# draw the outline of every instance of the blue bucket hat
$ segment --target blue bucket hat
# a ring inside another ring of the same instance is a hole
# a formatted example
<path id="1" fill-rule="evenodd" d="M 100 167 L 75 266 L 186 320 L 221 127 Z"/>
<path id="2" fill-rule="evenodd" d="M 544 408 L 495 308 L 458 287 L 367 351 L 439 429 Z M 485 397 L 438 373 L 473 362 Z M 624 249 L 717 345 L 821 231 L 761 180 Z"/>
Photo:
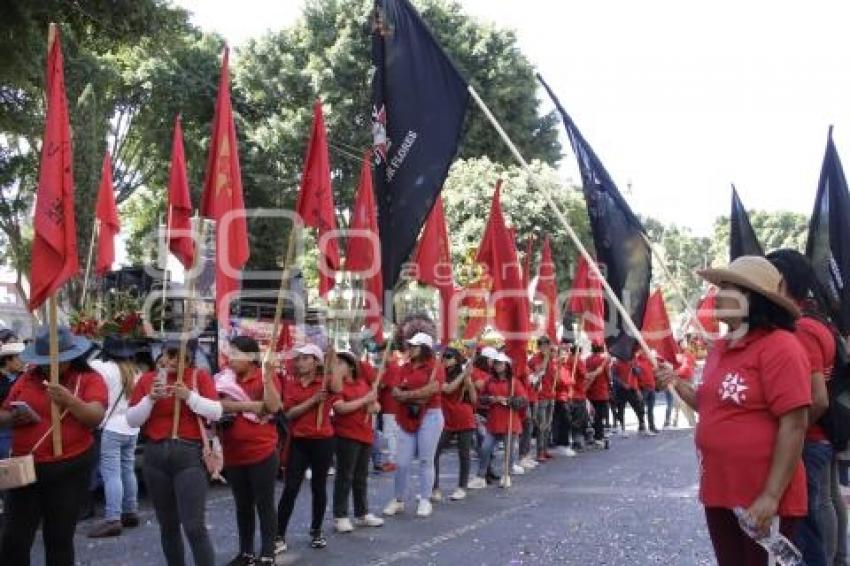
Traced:
<path id="1" fill-rule="evenodd" d="M 84 337 L 74 335 L 67 326 L 61 326 L 57 329 L 58 341 L 58 362 L 67 362 L 83 356 L 91 350 L 92 342 Z M 50 350 L 49 327 L 43 326 L 37 332 L 35 341 L 27 347 L 20 355 L 21 359 L 26 363 L 42 366 L 50 365 Z"/>

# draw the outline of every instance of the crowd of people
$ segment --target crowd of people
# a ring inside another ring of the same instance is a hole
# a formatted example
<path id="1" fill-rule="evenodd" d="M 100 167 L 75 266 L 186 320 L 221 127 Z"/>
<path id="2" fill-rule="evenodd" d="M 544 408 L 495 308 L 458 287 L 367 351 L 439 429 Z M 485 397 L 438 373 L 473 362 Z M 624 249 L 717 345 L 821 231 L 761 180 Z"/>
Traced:
<path id="1" fill-rule="evenodd" d="M 310 482 L 310 547 L 321 550 L 329 543 L 323 530 L 330 494 L 334 530 L 341 535 L 362 528 L 376 528 L 409 509 L 418 517 L 430 517 L 444 497 L 440 484 L 440 458 L 455 446 L 459 463 L 458 482 L 446 496 L 455 502 L 468 498 L 471 491 L 511 486 L 511 480 L 547 463 L 556 452 L 568 457 L 593 448 L 607 448 L 611 435 L 626 435 L 626 406 L 636 413 L 639 435 L 658 434 L 654 415 L 655 395 L 662 390 L 668 399 L 664 427 L 675 426 L 680 414 L 692 424 L 699 413 L 696 437 L 700 469 L 700 497 L 719 564 L 766 564 L 765 550 L 741 529 L 735 508 L 746 509 L 755 529 L 766 532 L 777 516 L 780 530 L 802 550 L 807 565 L 846 563 L 846 511 L 839 495 L 831 435 L 817 420 L 829 411 L 828 383 L 840 339 L 836 340 L 809 265 L 799 253 L 781 250 L 765 258 L 744 256 L 723 269 L 707 269 L 702 276 L 719 288 L 717 313 L 729 332 L 711 344 L 700 384 L 695 379 L 697 364 L 690 344 L 684 342 L 675 364 L 654 361 L 638 347 L 629 359 L 614 359 L 600 341 L 584 353 L 568 338 L 537 337 L 530 358 L 519 361 L 494 345 L 468 343 L 442 349 L 427 332 L 391 341 L 370 356 L 300 344 L 286 362 L 264 360 L 259 343 L 247 336 L 232 337 L 224 351 L 226 366 L 214 376 L 195 365 L 196 343 L 165 342 L 157 359 L 143 362 L 131 342 L 115 337 L 106 340 L 95 357 L 92 342 L 59 328 L 59 384 L 48 381 L 49 334 L 43 329 L 27 348 L 8 334 L 0 352 L 0 448 L 4 455 L 35 457 L 36 482 L 5 492 L 7 521 L 0 546 L 0 563 L 28 565 L 36 531 L 42 527 L 46 564 L 74 564 L 74 533 L 95 467 L 104 482 L 105 516 L 87 535 L 108 538 L 140 525 L 134 458 L 139 435 L 145 439 L 142 477 L 156 515 L 163 554 L 168 565 L 185 564 L 187 543 L 195 565 L 214 565 L 215 551 L 205 523 L 208 478 L 222 472 L 232 490 L 240 550 L 232 565 L 271 564 L 286 550 L 290 521 L 305 478 Z M 368 499 L 371 469 L 394 475 L 393 496 L 378 514 Z M 51 447 L 51 401 L 61 409 L 61 454 Z M 275 509 L 275 484 L 282 469 L 284 488 Z M 418 486 L 409 486 L 413 463 L 418 466 Z M 261 544 L 254 548 L 258 524 Z"/>

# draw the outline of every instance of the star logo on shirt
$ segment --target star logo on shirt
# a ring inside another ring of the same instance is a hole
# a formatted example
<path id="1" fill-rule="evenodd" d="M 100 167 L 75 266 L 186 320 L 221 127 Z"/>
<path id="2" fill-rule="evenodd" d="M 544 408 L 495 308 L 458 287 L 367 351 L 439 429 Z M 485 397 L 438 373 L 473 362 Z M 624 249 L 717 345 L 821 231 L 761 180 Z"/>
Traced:
<path id="1" fill-rule="evenodd" d="M 719 388 L 719 392 L 722 401 L 729 399 L 740 405 L 745 401 L 746 397 L 745 391 L 750 388 L 745 383 L 744 379 L 737 373 L 729 373 L 724 378 Z"/>

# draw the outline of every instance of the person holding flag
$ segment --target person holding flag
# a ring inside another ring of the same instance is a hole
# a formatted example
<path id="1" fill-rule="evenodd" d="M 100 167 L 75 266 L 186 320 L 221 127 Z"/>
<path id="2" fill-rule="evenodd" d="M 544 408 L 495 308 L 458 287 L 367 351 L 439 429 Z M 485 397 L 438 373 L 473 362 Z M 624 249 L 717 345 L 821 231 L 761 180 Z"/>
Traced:
<path id="1" fill-rule="evenodd" d="M 549 337 L 545 335 L 539 337 L 537 341 L 538 351 L 529 361 L 530 379 L 532 386 L 537 389 L 537 401 L 534 409 L 534 423 L 536 427 L 536 458 L 537 462 L 543 463 L 552 457 L 548 450 L 550 445 L 552 430 L 553 414 L 556 395 L 557 379 L 558 353 L 553 347 Z"/>
<path id="2" fill-rule="evenodd" d="M 594 443 L 598 445 L 605 441 L 604 424 L 609 414 L 610 387 L 609 380 L 609 373 L 611 362 L 603 343 L 595 342 L 591 346 L 591 354 L 585 362 L 587 373 L 586 395 L 594 410 L 594 419 L 593 423 L 594 435 Z"/>

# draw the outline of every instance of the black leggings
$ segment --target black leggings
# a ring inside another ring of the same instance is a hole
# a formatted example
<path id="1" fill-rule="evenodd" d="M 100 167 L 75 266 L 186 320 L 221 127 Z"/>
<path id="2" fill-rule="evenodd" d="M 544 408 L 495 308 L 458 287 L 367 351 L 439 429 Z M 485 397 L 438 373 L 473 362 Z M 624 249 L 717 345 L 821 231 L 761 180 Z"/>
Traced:
<path id="1" fill-rule="evenodd" d="M 617 394 L 616 403 L 615 418 L 625 430 L 625 409 L 627 402 L 636 414 L 639 422 L 639 430 L 645 430 L 644 407 L 641 394 L 638 390 L 621 388 Z"/>
<path id="2" fill-rule="evenodd" d="M 232 490 L 235 503 L 240 552 L 254 554 L 255 517 L 259 516 L 261 540 L 261 557 L 274 557 L 274 539 L 276 532 L 276 516 L 273 502 L 278 462 L 278 454 L 274 451 L 267 458 L 255 464 L 226 468 L 225 473 Z"/>
<path id="3" fill-rule="evenodd" d="M 333 514 L 335 518 L 344 518 L 348 516 L 348 503 L 349 495 L 353 493 L 354 511 L 355 517 L 359 518 L 365 516 L 368 512 L 367 485 L 372 445 L 346 438 L 338 437 L 336 441 L 336 459 L 337 469 L 334 483 L 333 502 Z"/>
<path id="4" fill-rule="evenodd" d="M 189 542 L 195 566 L 213 566 L 215 554 L 205 521 L 206 497 L 209 485 L 207 473 L 202 460 L 202 447 L 199 441 L 169 440 L 150 442 L 145 445 L 143 472 L 147 489 L 153 504 L 160 530 L 161 544 L 168 566 L 181 566 L 185 564 L 184 547 L 180 526 Z"/>
<path id="5" fill-rule="evenodd" d="M 553 417 L 553 441 L 554 445 L 559 446 L 566 447 L 570 446 L 571 426 L 571 415 L 568 401 L 556 401 L 554 406 Z"/>
<path id="6" fill-rule="evenodd" d="M 30 562 L 30 553 L 39 525 L 43 523 L 42 533 L 46 565 L 73 566 L 75 561 L 74 546 L 74 535 L 79 509 L 88 494 L 88 484 L 95 455 L 92 449 L 79 456 L 68 460 L 36 465 L 36 482 L 30 485 L 10 490 L 6 524 L 0 549 L 0 563 L 18 566 L 28 566 Z"/>
<path id="7" fill-rule="evenodd" d="M 435 456 L 435 472 L 433 489 L 438 489 L 440 477 L 440 457 L 442 452 L 447 448 L 452 436 L 456 436 L 459 460 L 459 487 L 463 489 L 467 488 L 470 470 L 470 455 L 474 430 L 456 431 L 443 431 L 442 433 Z"/>
<path id="8" fill-rule="evenodd" d="M 594 409 L 594 418 L 593 422 L 594 436 L 595 440 L 604 440 L 604 424 L 607 418 L 609 409 L 607 401 L 590 401 Z"/>
<path id="9" fill-rule="evenodd" d="M 311 469 L 312 515 L 310 530 L 314 532 L 320 531 L 327 505 L 327 494 L 326 483 L 329 469 L 332 463 L 334 451 L 334 438 L 315 439 L 293 438 L 285 475 L 285 486 L 278 505 L 278 534 L 284 538 L 293 511 L 300 487 L 307 469 Z"/>

